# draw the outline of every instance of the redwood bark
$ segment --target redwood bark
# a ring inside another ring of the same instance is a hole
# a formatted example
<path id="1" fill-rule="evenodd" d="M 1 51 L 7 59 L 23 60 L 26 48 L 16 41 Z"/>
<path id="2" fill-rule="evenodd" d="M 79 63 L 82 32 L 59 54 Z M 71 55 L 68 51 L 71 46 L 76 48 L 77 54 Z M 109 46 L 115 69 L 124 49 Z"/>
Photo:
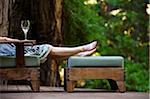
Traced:
<path id="1" fill-rule="evenodd" d="M 0 36 L 7 36 L 8 34 L 8 29 L 9 23 L 8 18 L 9 4 L 9 0 L 0 0 Z"/>

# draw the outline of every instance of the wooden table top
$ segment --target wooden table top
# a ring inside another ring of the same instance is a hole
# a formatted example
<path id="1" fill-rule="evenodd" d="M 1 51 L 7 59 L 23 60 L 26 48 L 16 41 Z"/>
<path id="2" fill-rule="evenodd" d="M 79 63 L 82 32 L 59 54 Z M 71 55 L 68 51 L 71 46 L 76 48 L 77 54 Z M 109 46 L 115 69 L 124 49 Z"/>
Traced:
<path id="1" fill-rule="evenodd" d="M 12 41 L 0 41 L 0 43 L 29 43 L 36 44 L 36 40 L 16 40 Z"/>

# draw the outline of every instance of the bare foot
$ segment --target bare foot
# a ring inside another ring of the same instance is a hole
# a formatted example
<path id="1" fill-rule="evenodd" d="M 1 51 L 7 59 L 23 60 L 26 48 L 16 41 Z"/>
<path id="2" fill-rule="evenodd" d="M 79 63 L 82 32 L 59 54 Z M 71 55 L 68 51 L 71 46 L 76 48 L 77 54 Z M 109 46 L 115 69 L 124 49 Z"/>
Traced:
<path id="1" fill-rule="evenodd" d="M 81 52 L 75 55 L 78 56 L 87 56 L 93 54 L 96 50 L 96 48 L 93 49 L 89 51 Z"/>
<path id="2" fill-rule="evenodd" d="M 84 52 L 85 51 L 90 51 L 96 48 L 97 44 L 97 41 L 93 41 L 92 43 L 85 45 L 82 46 Z"/>

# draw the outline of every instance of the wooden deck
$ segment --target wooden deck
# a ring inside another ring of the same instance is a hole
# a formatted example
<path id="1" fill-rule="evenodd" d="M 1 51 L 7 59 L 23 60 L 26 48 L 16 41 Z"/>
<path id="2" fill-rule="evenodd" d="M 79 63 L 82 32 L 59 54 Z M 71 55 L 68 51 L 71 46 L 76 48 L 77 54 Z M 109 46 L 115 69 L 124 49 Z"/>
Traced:
<path id="1" fill-rule="evenodd" d="M 0 85 L 0 92 L 2 93 L 4 93 L 7 92 L 5 93 L 10 92 L 33 92 L 30 87 L 31 86 L 25 85 Z M 40 92 L 46 92 L 59 91 L 64 91 L 63 88 L 59 88 L 46 86 L 41 86 L 40 88 Z"/>
<path id="2" fill-rule="evenodd" d="M 84 98 L 89 99 L 149 99 L 149 93 L 134 92 L 130 92 L 120 93 L 106 90 L 98 89 L 92 89 L 80 88 L 76 88 L 74 92 L 72 93 L 68 93 L 64 91 L 62 87 L 55 87 L 41 86 L 40 88 L 40 92 L 32 92 L 29 86 L 19 85 L 9 85 L 7 86 L 0 86 L 0 91 L 1 91 L 0 95 L 0 99 L 86 99 Z"/>
<path id="3" fill-rule="evenodd" d="M 0 92 L 3 93 L 9 93 L 12 92 L 10 93 L 19 92 L 33 92 L 30 87 L 31 86 L 25 85 L 0 85 Z M 65 92 L 63 88 L 64 87 L 53 87 L 45 86 L 41 86 L 40 88 L 40 92 Z M 84 92 L 114 92 L 114 91 L 103 89 L 93 89 L 81 88 L 77 88 L 76 87 L 75 92 L 81 92 L 79 91 Z"/>

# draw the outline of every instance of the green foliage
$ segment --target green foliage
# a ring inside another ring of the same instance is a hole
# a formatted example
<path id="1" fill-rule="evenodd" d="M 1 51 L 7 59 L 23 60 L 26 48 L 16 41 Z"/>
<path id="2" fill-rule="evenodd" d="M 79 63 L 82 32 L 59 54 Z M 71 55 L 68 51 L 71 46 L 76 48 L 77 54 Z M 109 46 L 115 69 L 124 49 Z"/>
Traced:
<path id="1" fill-rule="evenodd" d="M 87 42 L 92 40 L 96 40 L 100 43 L 98 45 L 97 52 L 101 55 L 120 55 L 124 57 L 126 61 L 125 63 L 126 77 L 126 84 L 127 90 L 145 91 L 149 91 L 148 85 L 148 81 L 149 79 L 148 74 L 149 70 L 148 55 L 148 33 L 147 29 L 148 23 L 148 16 L 145 11 L 145 6 L 146 4 L 142 1 L 144 0 L 103 0 L 103 3 L 102 2 L 102 1 L 97 4 L 93 5 L 85 5 L 84 2 L 86 0 L 64 0 L 64 40 L 65 44 L 79 44 Z M 108 84 L 104 81 L 97 80 L 93 81 L 87 81 L 86 87 L 92 87 L 92 83 L 94 88 L 99 85 L 102 86 L 106 86 L 104 87 L 109 88 Z M 104 6 L 108 6 L 109 9 L 106 11 L 102 11 L 103 9 L 103 4 L 107 4 Z M 111 11 L 115 10 L 119 10 L 119 12 L 113 15 Z"/>
<path id="2" fill-rule="evenodd" d="M 125 71 L 126 69 L 125 73 L 126 85 L 127 89 L 133 91 L 133 90 L 136 91 L 148 91 L 149 89 L 149 79 L 148 81 L 149 77 L 149 73 L 145 68 L 144 70 L 144 65 L 146 64 L 139 63 L 135 63 L 131 61 L 126 60 L 125 63 L 126 64 Z"/>
<path id="3" fill-rule="evenodd" d="M 99 88 L 106 89 L 110 89 L 110 86 L 108 80 L 86 80 L 86 82 L 85 87 L 88 88 Z"/>
<path id="4" fill-rule="evenodd" d="M 102 20 L 104 19 L 100 19 L 97 13 L 95 13 L 97 12 L 90 9 L 86 6 L 85 6 L 83 2 L 85 0 L 64 0 L 64 21 L 65 19 L 64 26 L 64 40 L 65 44 L 76 44 L 83 43 L 87 41 L 88 41 L 87 35 L 91 35 L 96 36 L 94 35 L 100 33 L 100 32 L 105 30 L 106 29 L 102 28 L 104 23 L 103 21 L 103 24 L 100 24 L 99 21 Z M 100 38 L 104 38 L 102 37 L 100 36 Z M 102 26 L 101 27 L 101 28 L 98 27 Z"/>

